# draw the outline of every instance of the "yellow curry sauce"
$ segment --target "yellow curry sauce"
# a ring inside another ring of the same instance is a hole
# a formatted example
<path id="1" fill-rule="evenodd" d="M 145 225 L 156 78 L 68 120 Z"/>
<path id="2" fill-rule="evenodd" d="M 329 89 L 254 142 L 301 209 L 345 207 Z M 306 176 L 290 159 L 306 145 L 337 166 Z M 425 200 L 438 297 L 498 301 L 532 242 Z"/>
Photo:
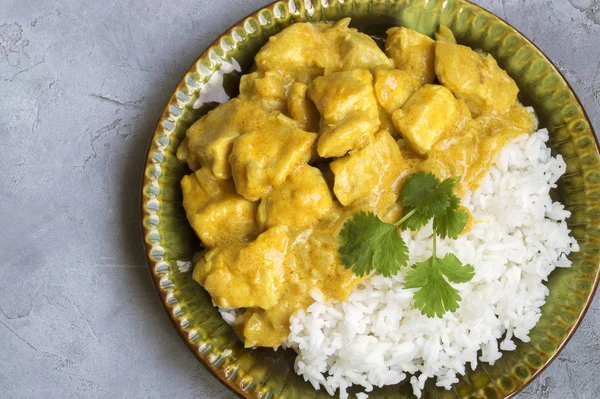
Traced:
<path id="1" fill-rule="evenodd" d="M 517 101 L 518 87 L 491 57 L 457 44 L 449 29 L 441 26 L 435 40 L 406 28 L 390 28 L 383 52 L 370 37 L 348 27 L 349 18 L 335 23 L 297 23 L 272 37 L 256 56 L 256 71 L 241 78 L 240 95 L 210 112 L 191 126 L 176 155 L 194 171 L 182 180 L 183 204 L 191 225 L 207 248 L 196 256 L 193 277 L 209 292 L 216 306 L 239 309 L 236 327 L 246 346 L 279 347 L 289 335 L 289 316 L 314 302 L 312 295 L 343 302 L 362 280 L 339 264 L 338 234 L 344 222 L 357 210 L 373 211 L 385 222 L 397 222 L 402 212 L 396 200 L 405 177 L 416 171 L 432 172 L 441 178 L 462 176 L 460 191 L 475 188 L 490 166 L 495 154 L 512 138 L 536 130 L 535 118 Z"/>

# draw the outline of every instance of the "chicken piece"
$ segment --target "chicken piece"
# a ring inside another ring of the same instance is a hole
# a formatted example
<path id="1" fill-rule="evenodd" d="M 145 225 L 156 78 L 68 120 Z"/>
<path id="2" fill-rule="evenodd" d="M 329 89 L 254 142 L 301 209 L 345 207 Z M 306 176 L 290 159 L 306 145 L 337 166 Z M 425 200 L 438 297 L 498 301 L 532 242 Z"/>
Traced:
<path id="1" fill-rule="evenodd" d="M 403 70 L 419 81 L 421 85 L 433 83 L 435 79 L 435 71 L 434 67 L 435 53 L 435 41 L 429 37 L 407 28 L 403 27 L 388 29 L 385 45 L 387 55 L 393 60 L 396 68 Z"/>
<path id="2" fill-rule="evenodd" d="M 391 135 L 395 137 L 399 137 L 399 134 L 394 125 L 390 114 L 380 105 L 378 105 L 378 112 L 380 125 L 379 128 L 381 130 L 387 130 Z"/>
<path id="3" fill-rule="evenodd" d="M 307 164 L 300 167 L 288 176 L 287 180 L 273 190 L 270 195 L 262 200 L 257 210 L 257 221 L 268 228 L 278 225 L 295 226 L 302 227 L 316 223 L 319 219 L 328 214 L 333 206 L 333 201 L 327 184 L 320 170 Z"/>
<path id="4" fill-rule="evenodd" d="M 201 168 L 194 172 L 183 177 L 181 181 L 181 185 L 183 196 L 183 204 L 185 211 L 191 214 L 198 212 L 207 205 L 210 201 L 214 199 L 235 191 L 235 187 L 230 180 L 217 179 L 208 168 Z"/>
<path id="5" fill-rule="evenodd" d="M 332 24 L 318 24 L 321 28 L 330 46 L 340 61 L 336 70 L 332 69 L 326 72 L 325 75 L 339 70 L 366 69 L 372 70 L 378 66 L 386 66 L 390 67 L 394 64 L 379 47 L 375 41 L 369 36 L 358 31 L 357 29 L 349 27 L 351 18 L 344 18 Z"/>
<path id="6" fill-rule="evenodd" d="M 184 137 L 177 149 L 176 154 L 177 159 L 182 162 L 188 165 L 189 169 L 193 171 L 197 170 L 201 168 L 201 164 L 199 158 L 193 153 L 189 150 L 188 143 L 189 141 L 187 137 Z"/>
<path id="7" fill-rule="evenodd" d="M 477 53 L 468 47 L 446 42 L 438 42 L 436 45 L 435 70 L 440 82 L 449 89 L 459 99 L 465 102 L 475 117 L 495 111 L 503 114 L 517 102 L 518 87 L 505 71 L 501 69 L 491 55 L 483 56 Z"/>
<path id="8" fill-rule="evenodd" d="M 420 86 L 419 82 L 404 71 L 392 68 L 376 68 L 374 75 L 374 91 L 378 102 L 389 114 L 401 107 Z"/>
<path id="9" fill-rule="evenodd" d="M 373 70 L 377 67 L 381 66 L 392 67 L 393 63 L 379 47 L 375 41 L 370 37 L 351 28 L 344 36 L 341 46 L 342 62 L 342 70 L 363 69 Z"/>
<path id="10" fill-rule="evenodd" d="M 413 167 L 413 161 L 404 159 L 396 142 L 388 132 L 384 130 L 377 134 L 372 142 L 362 149 L 353 152 L 340 159 L 333 161 L 330 165 L 332 171 L 335 176 L 334 185 L 334 192 L 339 202 L 344 206 L 353 205 L 366 206 L 367 209 L 372 210 L 383 218 L 395 204 L 400 185 L 400 180 L 408 174 Z M 390 198 L 383 198 L 391 194 Z"/>
<path id="11" fill-rule="evenodd" d="M 282 323 L 274 323 L 274 319 L 280 319 L 272 313 L 278 307 L 272 307 L 271 311 L 267 312 L 259 308 L 255 308 L 247 309 L 245 316 L 247 317 L 243 327 L 242 334 L 245 348 L 253 348 L 257 346 L 261 346 L 277 348 L 286 341 L 289 331 L 289 321 Z M 293 314 L 282 309 L 278 313 L 284 313 L 288 316 Z"/>
<path id="12" fill-rule="evenodd" d="M 232 175 L 228 160 L 234 140 L 246 131 L 254 128 L 268 117 L 267 113 L 256 105 L 234 98 L 214 109 L 194 123 L 186 132 L 186 137 L 178 149 L 177 155 L 180 160 L 188 162 L 189 167 L 193 170 L 197 170 L 200 166 L 208 168 L 217 178 L 226 179 Z"/>
<path id="13" fill-rule="evenodd" d="M 510 136 L 533 133 L 537 128 L 537 121 L 534 114 L 521 105 L 510 108 L 506 113 L 496 113 L 488 115 L 483 115 L 473 120 L 473 129 L 488 136 L 508 133 Z"/>
<path id="14" fill-rule="evenodd" d="M 420 170 L 433 173 L 442 179 L 455 176 L 462 176 L 459 192 L 465 192 L 466 189 L 475 187 L 487 172 L 495 159 L 495 155 L 511 140 L 523 134 L 533 133 L 537 128 L 533 115 L 521 106 L 511 108 L 506 114 L 489 114 L 469 121 L 460 129 L 460 133 L 444 137 L 437 141 L 429 153 L 427 159 L 419 166 Z"/>
<path id="15" fill-rule="evenodd" d="M 426 155 L 433 145 L 447 129 L 455 125 L 460 115 L 458 102 L 449 90 L 439 85 L 425 85 L 412 95 L 402 108 L 393 112 L 392 119 L 395 126 L 403 137 L 409 141 L 416 152 L 422 155 Z"/>
<path id="16" fill-rule="evenodd" d="M 258 308 L 247 309 L 244 315 L 245 323 L 243 330 L 244 343 L 246 347 L 258 345 L 262 346 L 277 347 L 285 342 L 289 334 L 290 322 L 290 317 L 299 310 L 305 309 L 315 302 L 310 293 L 318 291 L 326 301 L 346 301 L 354 288 L 364 280 L 342 266 L 339 259 L 337 233 L 312 227 L 307 229 L 290 229 L 290 248 L 285 260 L 285 283 L 281 287 L 277 304 L 265 310 Z"/>
<path id="17" fill-rule="evenodd" d="M 478 132 L 481 142 L 480 142 L 477 160 L 470 168 L 464 179 L 466 183 L 476 187 L 479 182 L 486 174 L 493 162 L 497 153 L 500 152 L 509 141 L 523 134 L 530 134 L 537 130 L 537 122 L 534 115 L 522 106 L 519 105 L 512 108 L 507 112 L 503 114 L 484 115 L 472 121 L 468 126 L 474 131 Z"/>
<path id="18" fill-rule="evenodd" d="M 284 262 L 289 248 L 290 240 L 287 227 L 283 226 L 277 226 L 261 234 L 252 243 L 221 246 L 204 252 L 196 263 L 193 273 L 193 279 L 203 286 L 211 296 L 214 303 L 219 306 L 226 308 L 239 308 L 256 307 L 267 309 L 277 304 L 280 290 L 283 284 L 285 273 Z"/>
<path id="19" fill-rule="evenodd" d="M 316 106 L 321 115 L 321 126 L 319 139 L 317 145 L 318 154 L 322 157 L 340 157 L 350 150 L 363 148 L 371 139 L 379 126 L 377 103 L 373 91 L 371 74 L 366 69 L 354 69 L 356 70 L 337 72 L 323 77 L 315 78 L 309 90 L 309 96 Z"/>
<path id="20" fill-rule="evenodd" d="M 289 119 L 281 115 L 277 117 L 272 115 L 260 127 L 239 137 L 234 142 L 230 158 L 230 162 L 232 169 L 232 174 L 238 193 L 252 201 L 257 200 L 269 193 L 273 187 L 280 185 L 297 167 L 309 161 L 313 144 L 317 138 L 317 134 L 304 131 L 291 124 Z"/>
<path id="21" fill-rule="evenodd" d="M 347 301 L 348 297 L 356 286 L 366 279 L 356 276 L 351 270 L 344 268 L 341 264 L 338 250 L 339 246 L 338 235 L 343 223 L 336 223 L 336 230 L 317 228 L 313 229 L 309 235 L 304 231 L 300 232 L 293 241 L 291 250 L 299 267 L 297 273 L 290 273 L 287 281 L 300 287 L 312 287 L 320 292 L 326 301 Z M 307 296 L 311 297 L 310 292 L 306 292 Z"/>
<path id="22" fill-rule="evenodd" d="M 242 76 L 240 82 L 240 93 L 238 98 L 252 103 L 258 105 L 267 112 L 278 111 L 283 113 L 287 113 L 287 107 L 286 88 L 293 82 L 293 78 L 278 71 L 267 71 L 263 73 L 255 72 L 248 74 Z"/>
<path id="23" fill-rule="evenodd" d="M 201 211 L 192 214 L 188 214 L 188 220 L 204 244 L 210 248 L 236 241 L 246 241 L 254 237 L 258 232 L 258 227 L 255 220 L 257 206 L 256 202 L 249 201 L 237 194 L 231 192 L 214 200 L 207 204 Z"/>
<path id="24" fill-rule="evenodd" d="M 296 23 L 277 34 L 270 37 L 268 42 L 260 49 L 255 58 L 256 65 L 258 71 L 283 71 L 294 76 L 296 80 L 306 83 L 316 77 L 339 69 L 340 62 L 338 53 L 324 34 L 322 29 L 310 23 Z"/>
<path id="25" fill-rule="evenodd" d="M 247 241 L 258 234 L 258 227 L 255 218 L 258 203 L 249 201 L 237 194 L 232 180 L 217 179 L 207 168 L 202 168 L 184 177 L 181 182 L 183 197 L 183 205 L 190 224 L 205 246 L 210 248 L 233 242 Z"/>
<path id="26" fill-rule="evenodd" d="M 432 173 L 441 179 L 460 176 L 461 178 L 459 192 L 467 186 L 465 177 L 471 166 L 477 159 L 479 152 L 479 146 L 480 140 L 477 132 L 470 128 L 464 129 L 457 135 L 439 140 L 430 151 L 426 160 L 419 165 L 418 169 L 425 172 Z M 485 154 L 486 158 L 490 154 Z"/>
<path id="27" fill-rule="evenodd" d="M 437 32 L 435 34 L 435 38 L 437 41 L 441 41 L 456 44 L 456 40 L 453 33 L 448 27 L 444 25 L 440 25 Z"/>
<path id="28" fill-rule="evenodd" d="M 300 128 L 306 131 L 313 132 L 317 132 L 319 128 L 319 115 L 317 110 L 312 102 L 308 97 L 308 86 L 299 82 L 295 82 L 290 87 L 287 100 L 287 106 L 288 112 L 291 118 L 298 122 Z"/>

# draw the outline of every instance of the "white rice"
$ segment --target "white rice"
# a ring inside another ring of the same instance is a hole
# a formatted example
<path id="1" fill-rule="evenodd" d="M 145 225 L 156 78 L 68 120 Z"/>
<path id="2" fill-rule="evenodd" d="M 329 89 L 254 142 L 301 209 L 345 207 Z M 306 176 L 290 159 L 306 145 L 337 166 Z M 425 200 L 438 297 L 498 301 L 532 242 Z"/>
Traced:
<path id="1" fill-rule="evenodd" d="M 548 290 L 543 283 L 555 267 L 569 267 L 568 254 L 579 249 L 575 239 L 571 238 L 565 219 L 571 215 L 560 203 L 551 201 L 549 193 L 567 167 L 561 156 L 553 158 L 547 146 L 548 132 L 544 129 L 530 136 L 521 136 L 505 147 L 478 190 L 466 194 L 462 201 L 476 221 L 471 230 L 455 240 L 438 240 L 437 256 L 452 252 L 463 262 L 473 264 L 476 274 L 470 283 L 455 285 L 462 298 L 459 309 L 440 318 L 428 318 L 413 307 L 413 289 L 404 289 L 404 272 L 390 278 L 375 276 L 352 293 L 347 303 L 324 303 L 318 292 L 314 295 L 316 302 L 305 311 L 300 311 L 291 318 L 291 331 L 287 343 L 298 352 L 295 364 L 296 372 L 318 389 L 322 386 L 332 396 L 338 389 L 340 398 L 348 398 L 347 387 L 359 384 L 368 393 L 376 386 L 395 384 L 409 378 L 415 395 L 419 397 L 427 379 L 436 378 L 436 385 L 450 389 L 452 384 L 458 381 L 457 374 L 465 374 L 467 363 L 473 369 L 481 362 L 493 363 L 502 356 L 501 350 L 508 351 L 516 349 L 514 339 L 529 342 L 529 332 L 539 320 Z M 402 234 L 409 247 L 411 263 L 424 260 L 432 255 L 431 226 L 427 226 L 412 238 L 407 231 Z M 366 392 L 357 397 L 367 398 Z"/>

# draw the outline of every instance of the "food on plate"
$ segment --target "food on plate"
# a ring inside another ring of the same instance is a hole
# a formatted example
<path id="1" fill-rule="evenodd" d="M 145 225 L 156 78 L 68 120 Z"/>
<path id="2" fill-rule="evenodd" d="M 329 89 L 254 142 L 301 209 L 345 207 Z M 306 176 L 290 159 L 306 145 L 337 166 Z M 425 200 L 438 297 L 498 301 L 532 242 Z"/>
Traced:
<path id="1" fill-rule="evenodd" d="M 386 54 L 393 60 L 394 66 L 398 69 L 403 70 L 419 81 L 421 85 L 433 83 L 436 78 L 436 72 L 434 68 L 436 41 L 427 36 L 413 30 L 403 27 L 392 28 L 387 31 L 387 38 L 385 44 Z"/>
<path id="2" fill-rule="evenodd" d="M 555 267 L 569 267 L 568 253 L 579 250 L 565 223 L 569 213 L 549 196 L 566 167 L 560 155 L 553 157 L 545 144 L 548 131 L 538 130 L 536 115 L 518 101 L 518 86 L 489 54 L 458 44 L 450 29 L 441 25 L 434 39 L 404 27 L 389 28 L 383 49 L 370 37 L 349 26 L 349 18 L 335 22 L 294 24 L 272 37 L 255 56 L 256 70 L 241 77 L 239 95 L 214 109 L 190 126 L 176 156 L 192 170 L 181 182 L 185 214 L 204 247 L 194 258 L 193 278 L 204 287 L 223 316 L 248 347 L 292 347 L 298 354 L 295 370 L 313 385 L 346 398 L 349 385 L 361 385 L 367 394 L 375 386 L 394 384 L 409 379 L 418 397 L 427 379 L 436 377 L 438 385 L 450 388 L 468 364 L 497 361 L 501 350 L 514 350 L 513 337 L 524 340 L 539 318 L 547 291 L 543 282 Z"/>
<path id="3" fill-rule="evenodd" d="M 371 73 L 365 69 L 353 69 L 348 71 L 333 72 L 329 75 L 315 78 L 309 89 L 309 96 L 315 105 L 321 116 L 319 135 L 317 146 L 318 155 L 324 158 L 341 157 L 349 151 L 362 148 L 371 141 L 380 124 L 376 99 L 374 93 Z"/>

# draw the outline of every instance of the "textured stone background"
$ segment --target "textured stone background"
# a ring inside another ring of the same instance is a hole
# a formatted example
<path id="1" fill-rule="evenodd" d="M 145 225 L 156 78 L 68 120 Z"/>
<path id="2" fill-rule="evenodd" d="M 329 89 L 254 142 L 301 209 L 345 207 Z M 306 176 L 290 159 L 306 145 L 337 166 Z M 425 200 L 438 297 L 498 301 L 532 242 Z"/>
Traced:
<path id="1" fill-rule="evenodd" d="M 233 397 L 192 355 L 171 325 L 156 296 L 141 248 L 138 207 L 139 182 L 147 144 L 157 117 L 181 75 L 209 43 L 232 24 L 268 1 L 264 0 L 93 1 L 1 0 L 0 18 L 0 227 L 0 396 L 4 398 L 60 397 L 65 398 L 94 397 L 197 397 L 228 398 Z M 582 100 L 596 128 L 600 128 L 600 10 L 598 0 L 481 0 L 475 1 L 509 21 L 540 46 L 562 70 Z M 600 392 L 600 301 L 596 300 L 574 338 L 549 369 L 517 398 L 596 398 Z"/>

